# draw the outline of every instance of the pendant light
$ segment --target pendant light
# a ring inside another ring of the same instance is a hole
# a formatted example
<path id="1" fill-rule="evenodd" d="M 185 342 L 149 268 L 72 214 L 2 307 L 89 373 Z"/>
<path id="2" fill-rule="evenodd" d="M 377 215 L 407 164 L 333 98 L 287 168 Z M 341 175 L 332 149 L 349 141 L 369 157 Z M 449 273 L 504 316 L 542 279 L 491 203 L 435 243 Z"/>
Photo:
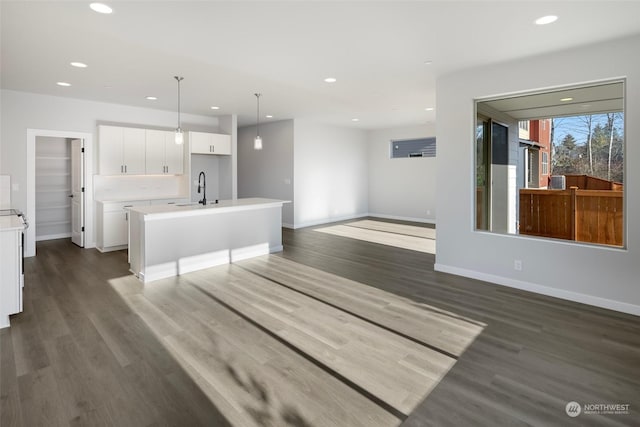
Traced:
<path id="1" fill-rule="evenodd" d="M 184 136 L 183 132 L 181 128 L 180 115 L 180 83 L 184 77 L 174 76 L 177 82 L 177 106 L 178 122 L 178 126 L 175 130 L 175 144 L 182 145 L 184 141 Z"/>
<path id="2" fill-rule="evenodd" d="M 259 119 L 260 115 L 259 104 L 259 100 L 261 95 L 262 94 L 258 93 L 253 94 L 256 96 L 257 100 L 257 122 L 256 133 L 256 137 L 254 140 L 254 150 L 262 150 L 262 138 L 260 137 L 259 130 L 259 125 L 260 121 Z"/>

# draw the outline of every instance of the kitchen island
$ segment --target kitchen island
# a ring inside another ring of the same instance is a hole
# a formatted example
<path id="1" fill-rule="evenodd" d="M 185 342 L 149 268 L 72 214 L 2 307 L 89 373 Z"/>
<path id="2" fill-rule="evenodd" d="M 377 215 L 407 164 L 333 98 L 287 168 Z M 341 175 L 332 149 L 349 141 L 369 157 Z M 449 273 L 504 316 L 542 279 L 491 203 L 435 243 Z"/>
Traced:
<path id="1" fill-rule="evenodd" d="M 223 200 L 218 203 L 198 204 L 157 205 L 133 207 L 129 209 L 129 261 L 131 271 L 144 283 L 270 253 L 282 251 L 282 205 L 288 201 L 258 198 L 246 198 L 234 200 Z"/>

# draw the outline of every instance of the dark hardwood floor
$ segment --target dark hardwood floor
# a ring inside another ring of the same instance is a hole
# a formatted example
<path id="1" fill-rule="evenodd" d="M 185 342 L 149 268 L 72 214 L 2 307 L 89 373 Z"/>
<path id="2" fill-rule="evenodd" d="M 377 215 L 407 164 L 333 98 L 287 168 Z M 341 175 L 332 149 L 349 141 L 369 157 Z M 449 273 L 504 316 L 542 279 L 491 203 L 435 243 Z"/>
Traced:
<path id="1" fill-rule="evenodd" d="M 78 248 L 65 240 L 38 243 L 38 256 L 26 260 L 25 312 L 11 317 L 11 328 L 0 330 L 0 426 L 152 426 L 161 425 L 192 426 L 322 426 L 456 426 L 569 425 L 640 426 L 640 318 L 433 271 L 435 255 L 307 230 L 283 230 L 285 252 L 142 285 L 128 271 L 126 251 L 103 254 Z M 564 409 L 569 401 L 599 404 L 629 404 L 629 414 L 568 416 Z"/>

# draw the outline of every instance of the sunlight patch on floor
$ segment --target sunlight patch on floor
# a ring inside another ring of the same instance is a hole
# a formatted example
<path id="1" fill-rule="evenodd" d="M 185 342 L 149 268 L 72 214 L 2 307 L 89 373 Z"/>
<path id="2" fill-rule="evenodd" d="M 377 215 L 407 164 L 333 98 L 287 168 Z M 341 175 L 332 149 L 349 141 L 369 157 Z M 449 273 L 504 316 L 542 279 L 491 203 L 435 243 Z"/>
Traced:
<path id="1" fill-rule="evenodd" d="M 318 228 L 314 229 L 314 231 L 385 245 L 421 252 L 432 254 L 436 253 L 435 229 L 432 229 L 368 220 L 351 223 Z"/>

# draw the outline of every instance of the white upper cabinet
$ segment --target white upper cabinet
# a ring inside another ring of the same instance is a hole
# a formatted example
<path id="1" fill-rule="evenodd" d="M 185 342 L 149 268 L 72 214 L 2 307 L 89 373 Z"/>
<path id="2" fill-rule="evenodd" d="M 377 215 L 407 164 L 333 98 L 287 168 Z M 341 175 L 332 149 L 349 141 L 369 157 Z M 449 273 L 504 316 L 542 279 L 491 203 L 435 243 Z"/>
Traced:
<path id="1" fill-rule="evenodd" d="M 157 130 L 146 130 L 146 174 L 183 174 L 184 145 L 175 144 L 175 137 L 174 132 Z"/>
<path id="2" fill-rule="evenodd" d="M 183 174 L 184 170 L 184 144 L 179 145 L 175 143 L 175 132 L 171 131 L 165 131 L 165 156 L 166 174 Z"/>
<path id="3" fill-rule="evenodd" d="M 135 175 L 145 173 L 145 129 L 127 128 L 101 125 L 99 128 L 99 170 L 101 175 L 120 175 L 124 174 Z"/>
<path id="4" fill-rule="evenodd" d="M 198 154 L 231 155 L 231 136 L 229 135 L 198 132 L 189 132 L 189 141 L 191 153 Z"/>

